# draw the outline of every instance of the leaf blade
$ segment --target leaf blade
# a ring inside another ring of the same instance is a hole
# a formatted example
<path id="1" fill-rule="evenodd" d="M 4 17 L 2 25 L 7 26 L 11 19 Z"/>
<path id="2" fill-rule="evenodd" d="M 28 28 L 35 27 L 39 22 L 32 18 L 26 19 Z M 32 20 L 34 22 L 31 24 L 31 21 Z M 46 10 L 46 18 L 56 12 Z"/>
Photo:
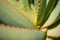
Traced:
<path id="1" fill-rule="evenodd" d="M 45 16 L 43 22 L 41 24 L 43 25 L 49 17 L 51 13 L 55 7 L 58 1 L 59 0 L 49 0 L 49 1 L 46 7 Z"/>
<path id="2" fill-rule="evenodd" d="M 15 28 L 13 27 L 0 25 L 0 38 L 3 39 L 12 39 L 10 40 L 14 39 L 25 40 L 45 40 L 46 33 L 41 31 L 32 29 L 33 30 L 29 29 L 19 28 Z M 7 35 L 7 36 L 6 37 L 6 35 Z"/>
<path id="3" fill-rule="evenodd" d="M 37 19 L 37 25 L 41 26 L 41 24 L 45 15 L 46 5 L 46 0 L 41 0 L 40 2 L 40 6 Z"/>
<path id="4" fill-rule="evenodd" d="M 17 11 L 12 8 L 11 6 L 9 7 L 4 0 L 0 0 L 0 19 L 6 23 L 7 24 L 15 26 L 19 26 L 22 27 L 20 26 L 30 28 L 28 27 L 33 28 L 34 28 L 34 25 L 24 16 Z M 1 5 L 2 5 L 2 6 L 1 7 Z M 10 18 L 11 18 L 11 19 L 10 20 Z"/>

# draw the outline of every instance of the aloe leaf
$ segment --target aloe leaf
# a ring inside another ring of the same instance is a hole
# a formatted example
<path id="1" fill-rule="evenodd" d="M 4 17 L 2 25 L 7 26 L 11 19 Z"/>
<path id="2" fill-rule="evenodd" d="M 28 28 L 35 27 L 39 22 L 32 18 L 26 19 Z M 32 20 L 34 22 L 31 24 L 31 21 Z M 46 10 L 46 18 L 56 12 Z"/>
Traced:
<path id="1" fill-rule="evenodd" d="M 54 23 L 57 19 L 60 14 L 59 11 L 60 13 L 60 1 L 59 1 L 54 9 L 45 23 L 42 27 L 48 27 Z"/>
<path id="2" fill-rule="evenodd" d="M 46 8 L 45 16 L 43 22 L 41 24 L 43 25 L 49 17 L 51 13 L 55 7 L 58 1 L 59 0 L 49 0 L 47 5 Z"/>
<path id="3" fill-rule="evenodd" d="M 30 7 L 29 6 L 29 0 L 22 0 L 18 3 L 22 3 L 20 2 L 23 1 L 22 5 L 24 5 L 25 10 L 30 11 L 31 11 Z"/>
<path id="4" fill-rule="evenodd" d="M 30 8 L 26 7 L 27 9 L 29 9 L 30 11 L 26 11 L 26 10 L 19 9 L 20 6 L 21 6 L 20 4 L 17 4 L 20 3 L 22 0 L 19 2 L 17 3 L 12 0 L 12 1 L 11 0 L 8 1 L 11 3 L 12 2 L 16 3 L 14 4 L 14 7 L 16 5 L 16 7 L 20 10 L 20 12 L 24 12 L 21 14 L 27 17 L 28 20 L 29 19 L 34 24 L 36 22 L 36 16 L 35 16 L 35 12 L 33 12 L 33 10 L 31 9 L 31 7 L 30 7 L 32 3 L 26 3 L 26 5 L 25 6 L 29 6 Z M 24 4 L 25 4 L 25 2 L 32 1 L 32 0 L 28 0 L 28 1 L 26 1 L 24 0 Z M 33 9 L 34 9 L 34 6 Z M 16 1 L 16 0 L 15 0 Z M 10 2 L 11 1 L 11 2 Z M 13 3 L 12 3 L 13 4 Z"/>
<path id="5" fill-rule="evenodd" d="M 43 21 L 45 16 L 46 4 L 46 0 L 40 0 L 40 5 L 38 13 L 37 21 L 37 25 L 40 26 L 41 26 L 41 24 Z"/>
<path id="6" fill-rule="evenodd" d="M 40 30 L 30 29 L 18 28 L 16 28 L 8 26 L 0 25 L 0 39 L 5 40 L 9 39 L 7 40 L 11 39 L 12 40 L 45 40 L 46 32 L 38 31 Z"/>
<path id="7" fill-rule="evenodd" d="M 51 29 L 57 27 L 58 24 L 60 24 L 60 18 L 59 20 L 47 28 Z"/>
<path id="8" fill-rule="evenodd" d="M 56 37 L 60 37 L 60 24 L 58 24 L 57 27 L 56 27 L 52 29 L 48 30 L 47 35 L 47 36 Z"/>
<path id="9" fill-rule="evenodd" d="M 34 26 L 26 17 L 22 15 L 23 14 L 17 11 L 19 10 L 15 10 L 13 7 L 9 6 L 8 2 L 5 2 L 8 0 L 4 1 L 5 0 L 0 0 L 0 19 L 7 24 L 15 26 L 17 26 L 29 28 L 34 28 Z"/>
<path id="10" fill-rule="evenodd" d="M 19 1 L 15 0 L 8 0 L 8 1 L 16 6 L 22 10 L 26 11 L 30 11 L 29 2 L 28 4 L 29 0 L 17 0 Z"/>
<path id="11" fill-rule="evenodd" d="M 40 0 L 34 0 L 34 6 L 37 13 L 38 13 L 40 6 Z"/>

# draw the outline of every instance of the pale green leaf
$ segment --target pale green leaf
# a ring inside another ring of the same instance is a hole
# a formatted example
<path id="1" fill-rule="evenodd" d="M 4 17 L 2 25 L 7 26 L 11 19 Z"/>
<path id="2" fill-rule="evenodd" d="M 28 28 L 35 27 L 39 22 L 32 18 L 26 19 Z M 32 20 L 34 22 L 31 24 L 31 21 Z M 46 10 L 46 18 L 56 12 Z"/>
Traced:
<path id="1" fill-rule="evenodd" d="M 9 25 L 16 26 L 24 27 L 29 28 L 34 28 L 34 25 L 30 22 L 32 21 L 29 21 L 26 17 L 22 15 L 22 12 L 20 12 L 17 10 L 12 6 L 8 4 L 9 3 L 3 0 L 0 0 L 0 19 L 4 22 Z"/>
<path id="2" fill-rule="evenodd" d="M 4 40 L 8 40 L 6 39 L 11 40 L 45 40 L 46 33 L 38 30 L 33 29 L 29 29 L 19 28 L 10 27 L 8 26 L 0 25 L 0 39 Z"/>
<path id="3" fill-rule="evenodd" d="M 13 5 L 21 11 L 19 12 L 23 12 L 21 14 L 26 17 L 28 18 L 26 19 L 29 19 L 34 25 L 36 21 L 36 15 L 35 17 L 36 13 L 35 15 L 35 9 L 33 5 L 32 4 L 33 1 L 31 0 L 19 0 L 18 2 L 15 0 L 8 0 L 9 3 Z M 33 7 L 31 9 L 31 4 Z M 4 0 L 4 1 L 5 1 L 6 0 Z M 28 4 L 28 2 L 29 2 L 29 3 Z M 21 8 L 21 9 L 20 10 L 20 8 Z M 26 10 L 23 10 L 24 9 Z"/>
<path id="4" fill-rule="evenodd" d="M 29 0 L 6 0 L 8 1 L 17 7 L 22 10 L 28 11 L 32 11 L 31 10 L 29 6 Z"/>

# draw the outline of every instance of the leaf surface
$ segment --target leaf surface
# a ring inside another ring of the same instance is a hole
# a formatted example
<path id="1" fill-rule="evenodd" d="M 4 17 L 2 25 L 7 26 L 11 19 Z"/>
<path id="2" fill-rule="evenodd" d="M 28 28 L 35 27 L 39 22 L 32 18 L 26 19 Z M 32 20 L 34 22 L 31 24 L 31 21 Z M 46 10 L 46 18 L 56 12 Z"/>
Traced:
<path id="1" fill-rule="evenodd" d="M 14 40 L 45 40 L 46 32 L 43 32 L 39 30 L 31 29 L 18 28 L 16 28 L 8 26 L 0 25 L 0 39 L 4 40 L 8 39 L 9 40 L 9 39 Z"/>

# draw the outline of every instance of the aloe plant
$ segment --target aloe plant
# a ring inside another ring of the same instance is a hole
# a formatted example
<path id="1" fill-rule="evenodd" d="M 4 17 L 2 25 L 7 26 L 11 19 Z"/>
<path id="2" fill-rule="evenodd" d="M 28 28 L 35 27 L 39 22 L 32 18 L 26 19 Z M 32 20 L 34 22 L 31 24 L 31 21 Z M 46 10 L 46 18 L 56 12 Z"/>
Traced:
<path id="1" fill-rule="evenodd" d="M 0 0 L 0 20 L 5 23 L 1 24 L 0 25 L 0 39 L 3 40 L 8 40 L 6 39 L 11 40 L 9 39 L 14 40 L 50 40 L 48 37 L 60 37 L 60 28 L 59 30 L 60 26 L 60 0 Z M 50 39 L 52 40 L 54 39 Z"/>

